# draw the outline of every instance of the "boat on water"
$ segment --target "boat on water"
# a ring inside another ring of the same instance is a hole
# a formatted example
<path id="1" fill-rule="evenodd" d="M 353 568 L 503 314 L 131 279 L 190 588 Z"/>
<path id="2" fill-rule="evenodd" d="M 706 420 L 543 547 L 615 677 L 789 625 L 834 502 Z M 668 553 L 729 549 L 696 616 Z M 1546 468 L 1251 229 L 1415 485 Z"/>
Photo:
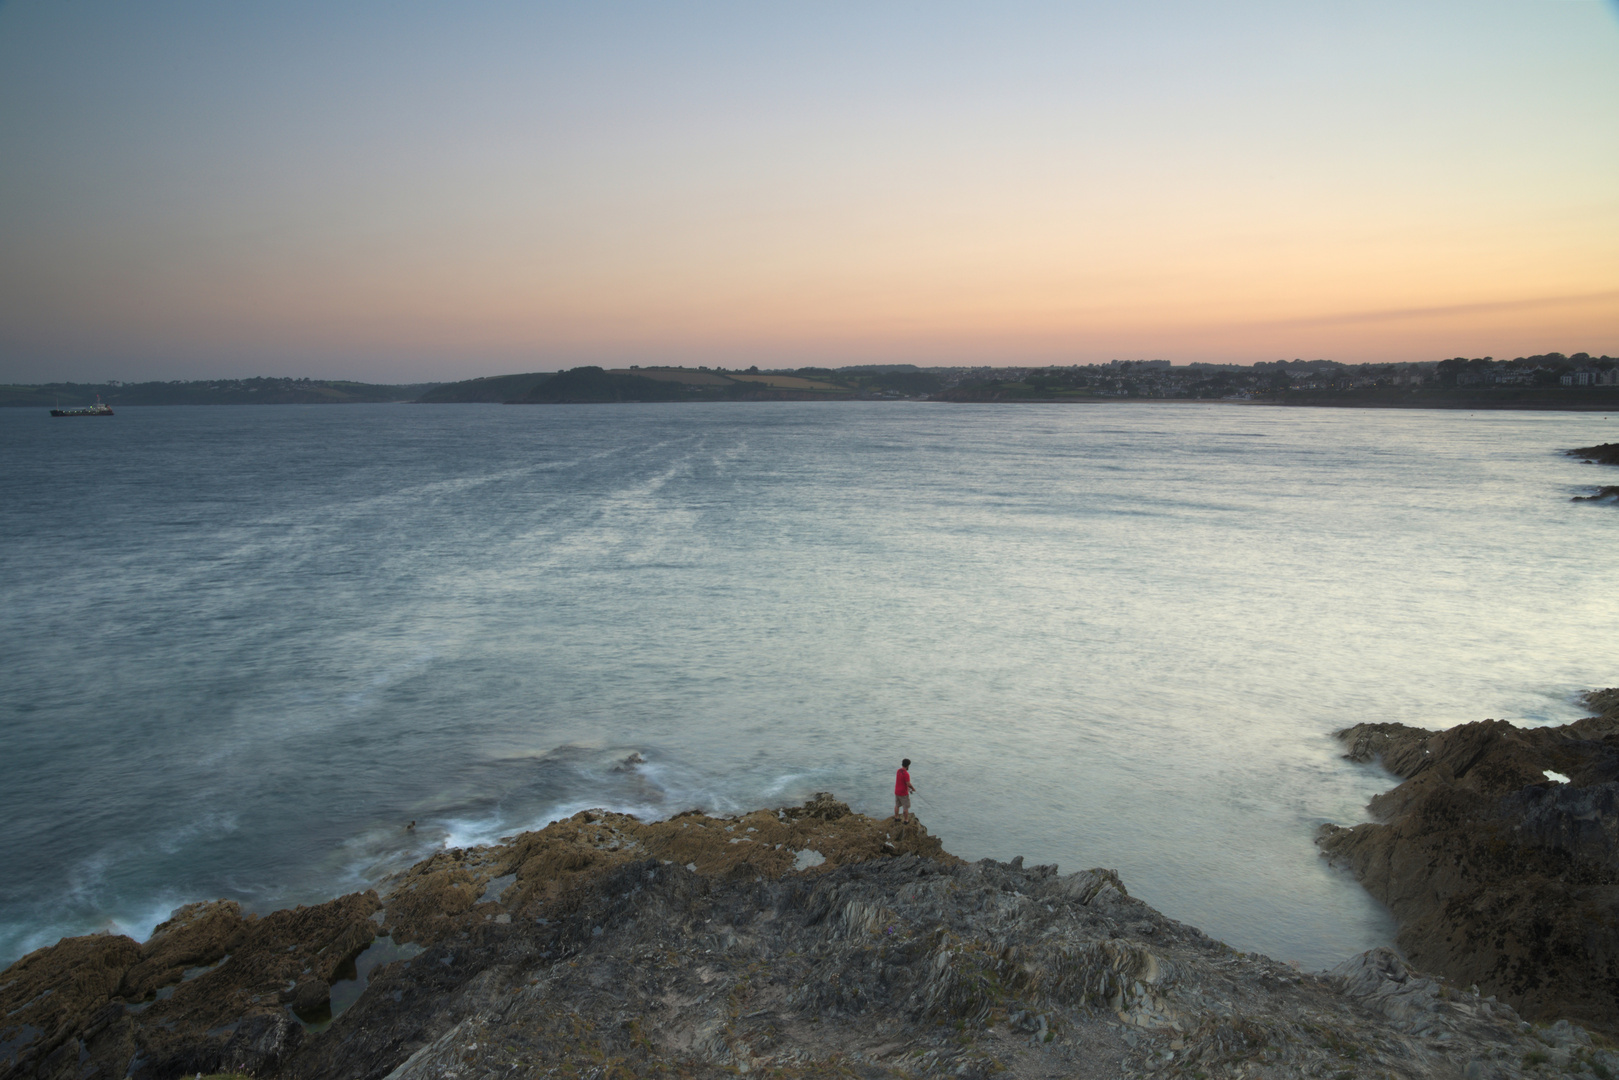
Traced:
<path id="1" fill-rule="evenodd" d="M 98 394 L 94 405 L 66 409 L 56 408 L 51 409 L 50 415 L 54 417 L 85 416 L 113 416 L 114 412 L 111 407 L 101 401 Z"/>

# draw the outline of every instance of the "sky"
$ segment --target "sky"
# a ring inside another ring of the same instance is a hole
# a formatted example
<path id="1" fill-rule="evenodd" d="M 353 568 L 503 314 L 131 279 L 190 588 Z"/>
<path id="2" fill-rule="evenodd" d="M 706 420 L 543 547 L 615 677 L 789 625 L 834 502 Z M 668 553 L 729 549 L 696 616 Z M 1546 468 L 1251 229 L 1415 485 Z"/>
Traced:
<path id="1" fill-rule="evenodd" d="M 625 362 L 775 367 L 875 363 L 1030 365 L 1140 359 L 1241 363 L 1305 357 L 1356 363 L 1581 351 L 1619 355 L 1619 5 L 1609 0 L 1327 0 L 719 3 L 239 3 L 10 0 L 0 4 L 0 382 L 278 375 L 412 382 Z"/>

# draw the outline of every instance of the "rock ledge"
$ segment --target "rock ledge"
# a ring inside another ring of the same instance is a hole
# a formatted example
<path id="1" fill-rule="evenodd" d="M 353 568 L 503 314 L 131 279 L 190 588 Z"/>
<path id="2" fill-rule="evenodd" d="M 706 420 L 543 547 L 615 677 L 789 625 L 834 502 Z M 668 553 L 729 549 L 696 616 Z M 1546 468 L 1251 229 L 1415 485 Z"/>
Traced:
<path id="1" fill-rule="evenodd" d="M 163 1079 L 228 1069 L 295 1080 L 622 1076 L 951 1077 L 1150 1076 L 1517 1077 L 1549 1067 L 1619 1068 L 1579 1027 L 1532 1030 L 1508 1005 L 1413 970 L 1389 950 L 1375 950 L 1316 976 L 1229 948 L 1133 899 L 1115 872 L 955 859 L 922 827 L 866 818 L 826 794 L 805 805 L 723 819 L 690 812 L 655 824 L 592 810 L 494 847 L 440 852 L 374 891 L 256 918 L 225 902 L 187 905 L 144 944 L 112 935 L 67 939 L 0 972 L 0 1077 Z M 802 852 L 818 853 L 821 864 L 800 870 Z"/>

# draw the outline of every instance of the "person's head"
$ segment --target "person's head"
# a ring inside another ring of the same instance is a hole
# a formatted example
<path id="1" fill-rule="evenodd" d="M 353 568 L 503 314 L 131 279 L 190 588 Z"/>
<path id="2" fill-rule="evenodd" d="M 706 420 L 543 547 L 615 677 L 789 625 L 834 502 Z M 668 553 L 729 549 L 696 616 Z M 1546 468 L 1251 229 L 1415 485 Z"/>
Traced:
<path id="1" fill-rule="evenodd" d="M 907 758 L 902 760 L 902 768 L 908 769 L 911 763 L 910 759 Z"/>

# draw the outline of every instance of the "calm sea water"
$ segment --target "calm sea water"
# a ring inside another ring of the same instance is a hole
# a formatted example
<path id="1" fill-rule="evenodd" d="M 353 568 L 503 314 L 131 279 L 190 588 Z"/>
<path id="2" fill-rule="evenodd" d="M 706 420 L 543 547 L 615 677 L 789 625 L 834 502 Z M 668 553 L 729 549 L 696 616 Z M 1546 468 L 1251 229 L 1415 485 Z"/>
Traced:
<path id="1" fill-rule="evenodd" d="M 1615 506 L 1569 502 L 1599 476 L 1557 450 L 1619 437 L 1619 416 L 1300 410 L 1225 405 L 1009 406 L 849 403 L 567 407 L 371 406 L 122 409 L 112 420 L 53 420 L 35 410 L 0 409 L 0 962 L 68 934 L 110 927 L 142 936 L 176 904 L 224 895 L 262 910 L 359 888 L 437 846 L 482 843 L 593 805 L 651 815 L 778 805 L 829 789 L 867 813 L 885 812 L 898 759 L 912 757 L 920 815 L 957 855 L 1117 868 L 1134 894 L 1234 945 L 1317 968 L 1392 938 L 1391 920 L 1351 879 L 1322 865 L 1310 839 L 1321 821 L 1355 822 L 1388 776 L 1341 760 L 1331 730 L 1371 719 L 1440 726 L 1492 716 L 1539 724 L 1574 719 L 1579 690 L 1616 684 Z M 634 750 L 645 766 L 613 771 Z"/>

